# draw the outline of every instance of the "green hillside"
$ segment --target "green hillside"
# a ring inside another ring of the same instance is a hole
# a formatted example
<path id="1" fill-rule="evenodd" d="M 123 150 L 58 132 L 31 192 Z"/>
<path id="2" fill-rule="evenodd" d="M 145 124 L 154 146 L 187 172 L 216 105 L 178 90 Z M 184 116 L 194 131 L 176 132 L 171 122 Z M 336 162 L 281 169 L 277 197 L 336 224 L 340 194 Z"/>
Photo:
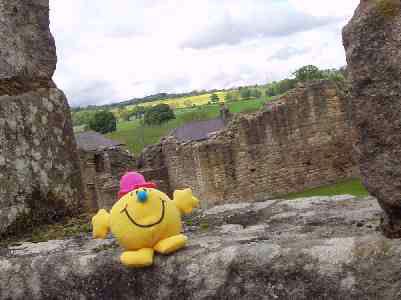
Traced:
<path id="1" fill-rule="evenodd" d="M 364 197 L 369 195 L 366 189 L 362 184 L 360 179 L 353 179 L 346 181 L 337 183 L 332 185 L 324 186 L 312 189 L 297 193 L 292 193 L 282 198 L 288 199 L 292 199 L 308 197 L 319 196 L 331 196 L 349 194 L 358 197 Z"/>
<path id="2" fill-rule="evenodd" d="M 219 104 L 210 104 L 193 108 L 179 109 L 175 110 L 176 119 L 170 121 L 160 126 L 151 126 L 141 125 L 140 120 L 126 121 L 119 122 L 117 126 L 117 131 L 107 134 L 109 138 L 125 143 L 130 151 L 135 154 L 139 154 L 146 145 L 157 143 L 162 137 L 166 135 L 172 130 L 183 125 L 183 124 L 194 121 L 211 119 L 219 116 Z M 256 99 L 258 100 L 253 100 L 230 102 L 227 106 L 232 113 L 247 112 L 251 112 L 259 110 L 268 99 Z"/>
<path id="3" fill-rule="evenodd" d="M 167 104 L 172 107 L 178 109 L 187 107 L 190 102 L 192 106 L 193 105 L 194 105 L 198 106 L 207 104 L 210 100 L 211 93 L 208 93 L 194 96 L 174 98 L 170 99 L 160 100 L 149 102 L 148 102 L 137 104 L 145 107 L 158 105 L 159 104 Z M 217 94 L 221 102 L 224 100 L 225 92 L 218 92 L 214 93 Z M 132 109 L 137 105 L 130 105 L 126 108 L 128 109 Z"/>

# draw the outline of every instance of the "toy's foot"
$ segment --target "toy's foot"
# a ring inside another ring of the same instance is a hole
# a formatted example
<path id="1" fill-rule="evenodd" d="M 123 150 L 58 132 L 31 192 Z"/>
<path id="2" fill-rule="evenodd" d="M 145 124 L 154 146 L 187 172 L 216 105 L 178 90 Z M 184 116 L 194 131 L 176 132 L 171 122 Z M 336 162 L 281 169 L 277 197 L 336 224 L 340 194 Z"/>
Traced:
<path id="1" fill-rule="evenodd" d="M 164 254 L 168 254 L 173 252 L 179 249 L 184 247 L 188 238 L 185 235 L 182 234 L 174 236 L 160 241 L 154 246 L 154 250 L 160 253 Z"/>
<path id="2" fill-rule="evenodd" d="M 151 266 L 153 263 L 154 250 L 150 248 L 145 248 L 135 251 L 124 251 L 120 257 L 122 264 L 128 267 L 138 268 L 143 267 Z"/>

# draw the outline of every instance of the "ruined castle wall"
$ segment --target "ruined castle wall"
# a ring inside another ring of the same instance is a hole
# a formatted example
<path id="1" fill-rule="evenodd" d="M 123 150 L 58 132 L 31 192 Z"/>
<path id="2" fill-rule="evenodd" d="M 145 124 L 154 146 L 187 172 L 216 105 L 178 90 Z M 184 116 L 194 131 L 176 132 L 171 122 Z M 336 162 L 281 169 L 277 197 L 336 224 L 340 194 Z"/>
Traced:
<path id="1" fill-rule="evenodd" d="M 235 118 L 228 128 L 205 142 L 180 144 L 174 139 L 168 139 L 163 145 L 163 153 L 168 170 L 170 184 L 172 188 L 192 187 L 196 195 L 210 205 L 226 202 L 251 201 L 294 192 L 339 181 L 357 175 L 352 153 L 354 135 L 349 117 L 350 113 L 344 92 L 334 83 L 325 80 L 297 88 L 273 103 L 268 104 L 264 110 L 252 115 L 245 115 Z"/>
<path id="2" fill-rule="evenodd" d="M 110 171 L 113 177 L 115 177 L 118 181 L 126 172 L 130 171 L 135 170 L 137 166 L 137 162 L 135 158 L 126 150 L 122 148 L 116 148 L 112 149 L 109 149 L 105 152 L 107 152 L 108 159 L 110 162 Z"/>
<path id="3" fill-rule="evenodd" d="M 75 140 L 73 134 L 69 108 L 65 96 L 55 85 L 52 80 L 57 61 L 55 44 L 49 29 L 49 3 L 45 0 L 0 0 L 0 38 L 1 42 L 0 51 L 0 234 L 10 230 L 10 224 L 15 229 L 26 229 L 20 221 L 29 219 L 30 224 L 47 219 L 53 219 L 78 212 L 80 206 L 81 192 L 81 178 Z"/>
<path id="4" fill-rule="evenodd" d="M 163 140 L 162 143 L 147 146 L 143 151 L 139 157 L 137 167 L 143 175 L 147 181 L 150 181 L 156 183 L 158 187 L 158 189 L 164 192 L 170 196 L 172 196 L 172 191 L 169 183 L 170 179 L 168 173 L 168 169 L 166 163 L 166 158 L 163 153 Z"/>
<path id="5" fill-rule="evenodd" d="M 81 172 L 83 177 L 84 191 L 83 205 L 86 211 L 95 212 L 99 209 L 103 208 L 110 209 L 118 198 L 119 184 L 120 179 L 126 172 L 138 169 L 137 168 L 137 162 L 133 156 L 126 150 L 119 147 L 114 148 L 102 149 L 94 151 L 85 151 L 81 149 L 79 150 Z"/>

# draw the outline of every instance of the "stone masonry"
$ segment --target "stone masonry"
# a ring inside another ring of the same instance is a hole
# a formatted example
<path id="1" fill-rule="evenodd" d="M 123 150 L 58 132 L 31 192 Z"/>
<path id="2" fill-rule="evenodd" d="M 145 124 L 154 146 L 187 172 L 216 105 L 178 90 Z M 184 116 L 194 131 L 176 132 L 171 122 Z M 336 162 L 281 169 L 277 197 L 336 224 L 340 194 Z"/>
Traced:
<path id="1" fill-rule="evenodd" d="M 119 179 L 128 171 L 135 170 L 136 166 L 136 161 L 129 152 L 119 147 L 114 148 L 99 149 L 92 151 L 85 151 L 79 148 L 80 163 L 84 186 L 84 206 L 87 211 L 95 212 L 99 209 L 111 209 L 115 202 L 116 202 L 119 189 Z"/>
<path id="2" fill-rule="evenodd" d="M 169 182 L 168 170 L 165 162 L 166 160 L 163 153 L 163 148 L 162 144 L 158 144 L 154 145 L 150 145 L 145 148 L 138 159 L 138 163 L 137 166 L 140 171 L 147 181 L 151 181 L 157 184 L 157 188 L 172 197 L 172 191 Z"/>
<path id="3" fill-rule="evenodd" d="M 207 205 L 213 205 L 245 199 L 249 201 L 259 200 L 332 183 L 358 175 L 352 153 L 354 133 L 350 119 L 350 112 L 346 95 L 343 88 L 330 81 L 318 81 L 307 85 L 298 87 L 276 101 L 269 103 L 263 110 L 255 114 L 237 116 L 226 128 L 204 142 L 192 142 L 180 143 L 172 137 L 161 142 L 162 155 L 155 155 L 163 158 L 161 165 L 167 167 L 169 183 L 172 189 L 187 187 L 191 187 L 196 195 Z"/>
<path id="4" fill-rule="evenodd" d="M 382 227 L 384 234 L 389 237 L 401 238 L 401 132 L 400 128 L 401 112 L 401 2 L 397 0 L 362 0 L 349 24 L 344 28 L 343 35 L 344 45 L 346 52 L 351 89 L 351 101 L 353 109 L 353 119 L 358 132 L 357 148 L 361 175 L 369 192 L 377 198 L 384 211 Z"/>
<path id="5" fill-rule="evenodd" d="M 65 215 L 75 213 L 79 210 L 81 195 L 81 178 L 75 140 L 73 134 L 69 109 L 65 96 L 51 80 L 57 61 L 55 44 L 49 29 L 49 3 L 45 0 L 0 0 L 0 38 L 1 42 L 0 51 L 0 235 L 10 229 L 17 230 L 18 226 L 23 228 L 22 218 L 28 222 L 56 219 Z"/>

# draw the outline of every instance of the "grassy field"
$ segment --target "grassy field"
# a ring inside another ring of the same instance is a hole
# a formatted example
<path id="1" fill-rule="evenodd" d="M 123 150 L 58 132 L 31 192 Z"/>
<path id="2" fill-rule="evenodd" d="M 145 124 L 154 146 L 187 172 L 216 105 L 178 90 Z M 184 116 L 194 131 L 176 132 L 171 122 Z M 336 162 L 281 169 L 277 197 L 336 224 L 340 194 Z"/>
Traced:
<path id="1" fill-rule="evenodd" d="M 297 193 L 292 193 L 287 195 L 282 198 L 286 199 L 291 199 L 308 197 L 319 196 L 331 196 L 347 194 L 353 195 L 359 197 L 363 197 L 369 195 L 367 191 L 359 179 L 352 179 L 347 181 L 341 182 L 333 185 L 325 186 L 313 189 L 307 190 L 303 192 Z"/>
<path id="2" fill-rule="evenodd" d="M 135 120 L 126 122 L 119 122 L 117 126 L 117 131 L 106 135 L 110 138 L 125 143 L 130 151 L 135 154 L 139 154 L 146 145 L 157 143 L 160 139 L 174 129 L 181 126 L 186 123 L 194 121 L 211 119 L 219 116 L 219 104 L 211 104 L 193 108 L 179 109 L 175 110 L 176 118 L 160 126 L 144 126 L 140 124 L 139 120 Z M 228 103 L 229 110 L 234 113 L 245 112 L 252 112 L 260 109 L 267 100 L 268 99 L 260 99 L 256 100 L 240 101 Z"/>
<path id="3" fill-rule="evenodd" d="M 210 100 L 211 93 L 206 93 L 208 94 L 205 94 L 194 96 L 175 98 L 163 100 L 148 102 L 138 104 L 138 105 L 146 107 L 151 106 L 155 106 L 155 105 L 163 103 L 163 104 L 167 104 L 175 108 L 185 108 L 187 105 L 188 101 L 197 106 L 208 104 Z M 214 94 L 217 94 L 220 100 L 220 101 L 224 101 L 225 93 L 226 92 L 217 92 Z M 126 107 L 128 108 L 126 109 L 131 109 L 135 107 L 135 105 L 131 105 Z"/>
<path id="4" fill-rule="evenodd" d="M 243 101 L 238 101 L 229 103 L 228 106 L 230 112 L 235 113 L 240 113 L 240 112 L 244 113 L 248 113 L 254 112 L 262 108 L 262 106 L 268 101 L 272 99 L 268 99 L 264 98 L 266 99 L 262 99 Z"/>

